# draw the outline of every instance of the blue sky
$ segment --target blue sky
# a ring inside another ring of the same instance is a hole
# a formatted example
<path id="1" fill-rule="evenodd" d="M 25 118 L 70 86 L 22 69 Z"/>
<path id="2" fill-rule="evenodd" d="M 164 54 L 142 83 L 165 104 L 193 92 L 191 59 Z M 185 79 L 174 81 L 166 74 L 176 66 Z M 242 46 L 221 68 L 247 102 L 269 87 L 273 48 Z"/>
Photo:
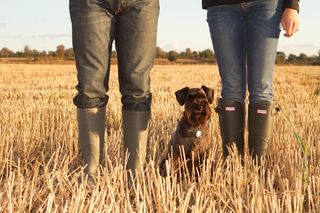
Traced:
<path id="1" fill-rule="evenodd" d="M 25 45 L 29 45 L 31 48 L 41 50 L 55 50 L 58 44 L 63 44 L 67 47 L 71 47 L 71 26 L 68 9 L 68 0 L 0 0 L 0 48 L 7 47 L 15 51 L 23 49 Z M 206 11 L 201 9 L 201 0 L 160 0 L 161 11 L 159 20 L 158 33 L 158 45 L 166 50 L 175 49 L 181 51 L 188 47 L 194 50 L 201 50 L 212 47 L 206 20 Z M 302 0 L 300 17 L 301 19 L 301 25 L 300 32 L 290 39 L 281 36 L 279 47 L 279 51 L 283 51 L 287 53 L 293 53 L 297 54 L 303 52 L 309 55 L 316 54 L 320 48 L 320 27 L 319 23 L 320 17 L 319 12 L 320 4 L 320 0 Z"/>

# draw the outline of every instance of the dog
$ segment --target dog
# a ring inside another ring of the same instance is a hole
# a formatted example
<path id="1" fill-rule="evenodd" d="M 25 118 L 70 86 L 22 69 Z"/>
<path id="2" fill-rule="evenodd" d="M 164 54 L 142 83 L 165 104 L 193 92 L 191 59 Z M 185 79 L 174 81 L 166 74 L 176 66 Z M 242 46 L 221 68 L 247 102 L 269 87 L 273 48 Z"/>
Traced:
<path id="1" fill-rule="evenodd" d="M 181 106 L 184 106 L 184 111 L 182 117 L 179 121 L 176 130 L 171 139 L 165 152 L 160 161 L 159 169 L 161 176 L 166 177 L 168 169 L 166 161 L 170 158 L 172 159 L 172 166 L 173 172 L 177 171 L 181 166 L 181 155 L 183 151 L 187 165 L 187 169 L 189 170 L 189 175 L 192 171 L 192 168 L 199 168 L 213 145 L 211 139 L 210 120 L 212 111 L 209 105 L 213 103 L 214 94 L 214 90 L 203 85 L 201 88 L 192 88 L 186 87 L 175 92 L 176 99 Z"/>

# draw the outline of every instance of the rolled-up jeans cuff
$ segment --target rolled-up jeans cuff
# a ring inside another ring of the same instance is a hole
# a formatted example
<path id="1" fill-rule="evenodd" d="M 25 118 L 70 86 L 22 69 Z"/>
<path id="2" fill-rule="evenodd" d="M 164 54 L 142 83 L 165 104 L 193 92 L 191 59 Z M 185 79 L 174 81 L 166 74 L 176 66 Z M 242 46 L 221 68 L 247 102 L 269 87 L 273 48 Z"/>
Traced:
<path id="1" fill-rule="evenodd" d="M 106 107 L 109 98 L 106 94 L 106 96 L 102 98 L 90 98 L 84 95 L 82 95 L 78 94 L 78 95 L 74 97 L 73 102 L 78 108 L 97 108 Z"/>
<path id="2" fill-rule="evenodd" d="M 123 111 L 135 111 L 146 112 L 150 112 L 151 110 L 152 94 L 148 94 L 150 95 L 140 97 L 128 96 L 123 96 L 121 100 L 123 105 L 122 108 Z"/>

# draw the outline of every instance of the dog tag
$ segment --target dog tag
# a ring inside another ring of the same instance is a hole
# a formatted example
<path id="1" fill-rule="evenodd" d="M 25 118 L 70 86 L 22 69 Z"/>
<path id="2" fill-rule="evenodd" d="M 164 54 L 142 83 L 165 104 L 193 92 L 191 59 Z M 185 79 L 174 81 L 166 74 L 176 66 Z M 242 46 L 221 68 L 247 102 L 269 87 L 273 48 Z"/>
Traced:
<path id="1" fill-rule="evenodd" d="M 201 131 L 198 130 L 196 133 L 196 137 L 199 138 L 201 135 Z"/>

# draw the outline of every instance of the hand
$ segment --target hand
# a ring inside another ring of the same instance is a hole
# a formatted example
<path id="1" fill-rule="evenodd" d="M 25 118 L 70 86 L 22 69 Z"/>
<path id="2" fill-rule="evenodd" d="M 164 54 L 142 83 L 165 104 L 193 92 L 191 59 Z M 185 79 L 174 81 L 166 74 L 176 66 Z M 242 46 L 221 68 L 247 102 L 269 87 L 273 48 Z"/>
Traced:
<path id="1" fill-rule="evenodd" d="M 281 20 L 281 22 L 283 29 L 287 32 L 283 35 L 286 37 L 290 37 L 299 30 L 300 26 L 300 20 L 298 15 L 298 11 L 294 9 L 288 8 L 286 8 L 283 13 Z"/>

